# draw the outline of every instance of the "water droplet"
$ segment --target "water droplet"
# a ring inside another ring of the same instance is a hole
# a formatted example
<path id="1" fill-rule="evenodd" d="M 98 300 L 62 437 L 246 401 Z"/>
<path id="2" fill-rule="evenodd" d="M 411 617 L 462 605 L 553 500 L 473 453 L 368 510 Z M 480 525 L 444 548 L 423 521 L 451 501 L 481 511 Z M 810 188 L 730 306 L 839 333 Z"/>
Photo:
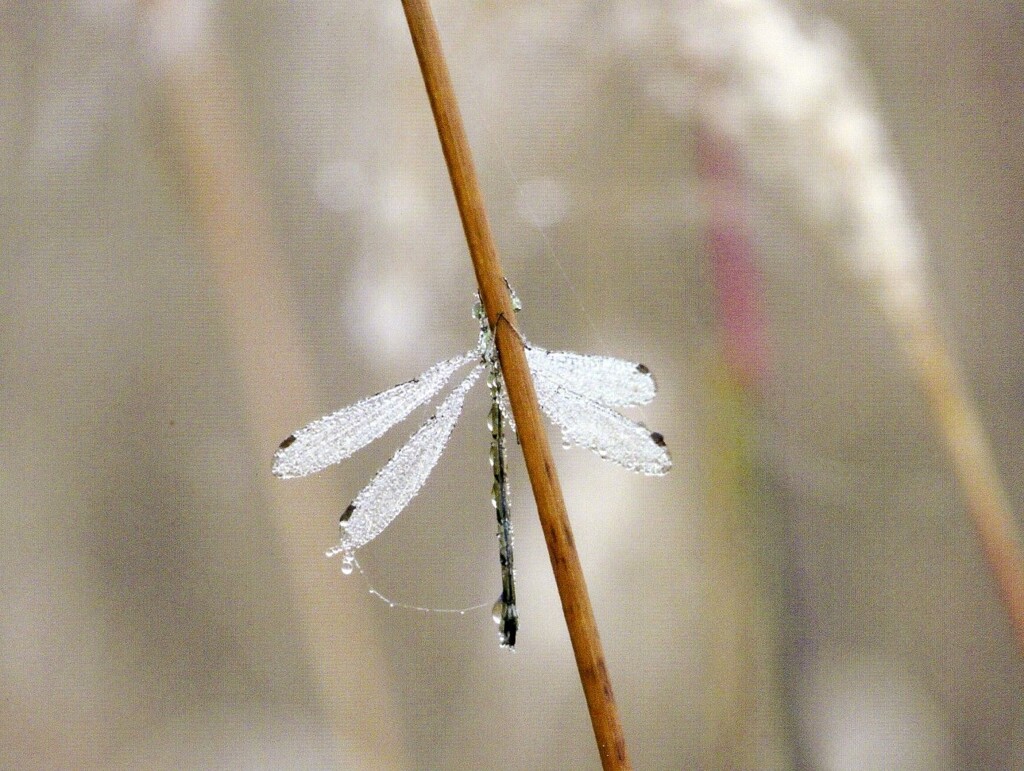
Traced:
<path id="1" fill-rule="evenodd" d="M 492 618 L 495 624 L 500 624 L 502 623 L 506 605 L 500 596 L 492 608 Z"/>

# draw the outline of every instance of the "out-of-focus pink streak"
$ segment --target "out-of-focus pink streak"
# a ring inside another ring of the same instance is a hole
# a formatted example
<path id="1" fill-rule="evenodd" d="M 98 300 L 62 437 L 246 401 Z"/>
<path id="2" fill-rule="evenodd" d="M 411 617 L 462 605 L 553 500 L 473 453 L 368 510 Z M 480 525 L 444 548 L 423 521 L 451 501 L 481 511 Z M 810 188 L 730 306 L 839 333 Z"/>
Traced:
<path id="1" fill-rule="evenodd" d="M 755 262 L 743 177 L 737 155 L 729 139 L 705 127 L 697 133 L 697 157 L 707 216 L 707 247 L 712 266 L 725 361 L 731 372 L 748 388 L 760 394 L 769 376 L 763 301 L 762 278 Z"/>

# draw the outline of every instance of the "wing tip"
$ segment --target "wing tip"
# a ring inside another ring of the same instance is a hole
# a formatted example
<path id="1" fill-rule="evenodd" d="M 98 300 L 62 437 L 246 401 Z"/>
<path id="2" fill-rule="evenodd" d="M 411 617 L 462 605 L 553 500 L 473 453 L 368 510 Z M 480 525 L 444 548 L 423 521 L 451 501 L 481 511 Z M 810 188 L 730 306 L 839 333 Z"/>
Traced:
<path id="1" fill-rule="evenodd" d="M 637 364 L 637 372 L 646 377 L 649 384 L 649 392 L 645 393 L 639 403 L 644 404 L 648 403 L 653 400 L 657 393 L 658 389 L 657 380 L 651 370 L 645 364 Z"/>
<path id="2" fill-rule="evenodd" d="M 343 525 L 343 524 L 350 520 L 356 508 L 355 506 L 355 502 L 351 502 L 342 514 L 338 523 Z"/>
<path id="3" fill-rule="evenodd" d="M 271 471 L 274 476 L 283 479 L 287 479 L 299 477 L 306 474 L 296 468 L 294 461 L 286 451 L 286 445 L 283 444 L 275 453 L 272 462 Z"/>
<path id="4" fill-rule="evenodd" d="M 288 478 L 295 475 L 288 471 L 285 464 L 284 451 L 294 443 L 297 438 L 295 434 L 291 434 L 280 443 L 274 455 L 271 470 L 274 475 L 280 478 Z"/>
<path id="5" fill-rule="evenodd" d="M 663 450 L 663 451 L 653 475 L 660 476 L 666 475 L 673 467 L 673 461 L 667 447 L 664 436 L 660 432 L 652 431 L 650 437 L 654 444 Z"/>
<path id="6" fill-rule="evenodd" d="M 272 466 L 271 471 L 274 476 L 281 479 L 285 479 L 294 478 L 296 475 L 285 469 L 279 461 L 276 458 Z"/>

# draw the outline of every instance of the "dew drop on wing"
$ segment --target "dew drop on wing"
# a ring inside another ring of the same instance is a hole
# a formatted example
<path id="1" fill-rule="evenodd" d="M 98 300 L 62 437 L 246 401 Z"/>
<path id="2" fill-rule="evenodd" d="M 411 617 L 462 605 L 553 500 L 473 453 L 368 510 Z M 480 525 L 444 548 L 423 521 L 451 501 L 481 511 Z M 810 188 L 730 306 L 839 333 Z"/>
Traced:
<path id="1" fill-rule="evenodd" d="M 654 443 L 660 447 L 666 447 L 666 443 L 662 434 L 657 432 L 651 432 L 651 438 Z"/>
<path id="2" fill-rule="evenodd" d="M 649 374 L 650 372 L 649 368 L 643 364 L 638 364 L 636 368 L 639 373 L 644 374 Z"/>
<path id="3" fill-rule="evenodd" d="M 296 436 L 293 434 L 290 435 L 279 444 L 279 449 L 285 449 L 291 445 L 296 440 Z"/>
<path id="4" fill-rule="evenodd" d="M 344 511 L 340 518 L 340 523 L 344 523 L 348 521 L 351 517 L 355 510 L 355 506 L 352 502 Z"/>

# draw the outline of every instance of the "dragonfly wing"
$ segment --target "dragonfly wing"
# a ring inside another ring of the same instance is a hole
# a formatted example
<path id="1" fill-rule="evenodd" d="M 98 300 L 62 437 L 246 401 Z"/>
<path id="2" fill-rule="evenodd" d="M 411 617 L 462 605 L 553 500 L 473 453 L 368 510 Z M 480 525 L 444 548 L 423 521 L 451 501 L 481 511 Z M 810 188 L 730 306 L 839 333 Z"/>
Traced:
<path id="1" fill-rule="evenodd" d="M 585 355 L 572 352 L 551 351 L 526 343 L 525 350 L 529 366 L 534 375 L 539 396 L 544 396 L 544 391 L 559 387 L 574 391 L 608 407 L 621 407 L 648 404 L 656 395 L 656 385 L 653 377 L 646 366 L 614 357 Z M 507 389 L 503 389 L 500 398 L 500 407 L 512 432 L 517 431 L 507 396 Z"/>
<path id="2" fill-rule="evenodd" d="M 461 413 L 466 395 L 483 370 L 483 365 L 478 365 L 445 399 L 437 410 L 397 452 L 358 495 L 342 517 L 341 551 L 350 551 L 358 548 L 379 535 L 408 504 L 421 488 L 437 463 Z"/>
<path id="3" fill-rule="evenodd" d="M 550 351 L 530 345 L 526 349 L 526 355 L 531 371 L 541 380 L 573 391 L 608 407 L 621 407 L 646 404 L 654 398 L 656 391 L 655 380 L 646 366 L 617 358 L 560 351 Z"/>
<path id="4" fill-rule="evenodd" d="M 287 438 L 275 453 L 272 470 L 275 475 L 282 478 L 302 477 L 321 470 L 344 459 L 376 439 L 436 394 L 459 368 L 479 357 L 478 352 L 472 351 L 434 365 L 415 379 L 403 383 L 314 421 Z"/>
<path id="5" fill-rule="evenodd" d="M 672 462 L 662 436 L 628 419 L 606 406 L 558 384 L 537 373 L 536 382 L 541 408 L 560 429 L 565 444 L 579 446 L 592 450 L 601 457 L 614 462 L 628 469 L 650 475 L 663 475 L 670 470 Z"/>

